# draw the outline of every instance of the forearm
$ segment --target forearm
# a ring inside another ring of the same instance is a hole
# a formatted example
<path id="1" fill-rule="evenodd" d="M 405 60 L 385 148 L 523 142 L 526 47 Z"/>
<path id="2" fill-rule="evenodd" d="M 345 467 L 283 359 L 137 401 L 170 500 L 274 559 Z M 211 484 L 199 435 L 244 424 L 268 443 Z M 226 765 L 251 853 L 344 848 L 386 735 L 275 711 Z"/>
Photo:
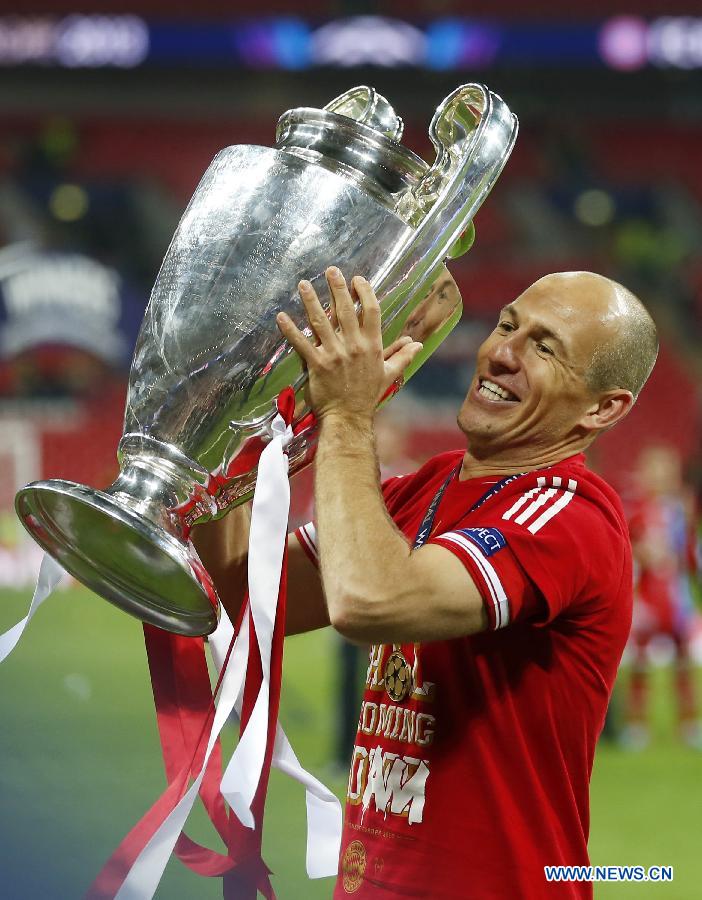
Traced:
<path id="1" fill-rule="evenodd" d="M 247 576 L 249 533 L 251 513 L 251 504 L 243 504 L 233 509 L 222 518 L 198 526 L 193 530 L 192 539 L 201 561 L 212 578 L 223 606 L 232 621 L 236 621 L 247 587 Z"/>
<path id="2" fill-rule="evenodd" d="M 196 527 L 193 533 L 193 542 L 204 565 L 212 578 L 223 606 L 232 622 L 236 622 L 248 587 L 248 556 L 251 510 L 251 503 L 233 509 L 224 518 Z M 295 634 L 326 626 L 329 622 L 318 573 L 294 536 L 290 535 L 288 541 L 288 561 L 286 634 Z"/>
<path id="3" fill-rule="evenodd" d="M 373 640 L 375 635 L 383 632 L 411 582 L 411 548 L 388 515 L 381 493 L 370 420 L 327 417 L 322 422 L 315 466 L 315 491 L 318 545 L 320 552 L 320 567 L 330 620 L 337 630 L 354 640 Z"/>
<path id="4" fill-rule="evenodd" d="M 331 321 L 310 283 L 302 280 L 298 287 L 317 344 L 310 341 L 283 312 L 278 315 L 279 329 L 303 359 L 309 371 L 309 398 L 321 424 L 316 463 L 315 486 L 318 541 L 322 581 L 327 605 L 324 614 L 335 628 L 353 641 L 379 643 L 436 640 L 474 633 L 487 625 L 480 593 L 460 560 L 444 547 L 427 545 L 415 552 L 387 514 L 380 488 L 371 423 L 380 396 L 406 369 L 423 345 L 403 338 L 387 354 L 383 352 L 380 306 L 368 281 L 357 276 L 352 284 L 361 307 L 360 318 L 341 271 L 333 267 L 325 271 L 333 299 Z"/>

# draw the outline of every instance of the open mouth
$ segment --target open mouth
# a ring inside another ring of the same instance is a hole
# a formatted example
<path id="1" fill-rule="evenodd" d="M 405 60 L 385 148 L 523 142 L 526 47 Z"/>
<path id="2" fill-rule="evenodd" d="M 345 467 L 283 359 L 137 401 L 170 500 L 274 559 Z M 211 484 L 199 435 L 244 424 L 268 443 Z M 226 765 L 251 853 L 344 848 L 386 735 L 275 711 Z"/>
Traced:
<path id="1" fill-rule="evenodd" d="M 486 378 L 479 378 L 478 393 L 487 400 L 495 402 L 501 401 L 518 402 L 518 398 L 508 390 L 500 386 Z"/>

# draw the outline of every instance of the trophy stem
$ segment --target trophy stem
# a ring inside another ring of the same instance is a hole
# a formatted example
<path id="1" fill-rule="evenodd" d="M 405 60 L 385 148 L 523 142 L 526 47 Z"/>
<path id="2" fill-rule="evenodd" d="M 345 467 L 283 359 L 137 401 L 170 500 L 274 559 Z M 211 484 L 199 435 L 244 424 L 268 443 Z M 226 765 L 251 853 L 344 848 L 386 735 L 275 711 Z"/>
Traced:
<path id="1" fill-rule="evenodd" d="M 105 492 L 71 482 L 57 479 L 30 484 L 18 493 L 16 501 L 17 513 L 31 536 L 74 577 L 109 601 L 143 621 L 182 635 L 195 636 L 211 633 L 217 625 L 217 596 L 211 580 L 188 542 L 178 516 L 168 512 L 192 494 L 195 485 L 206 480 L 207 473 L 175 451 L 156 458 L 153 454 L 157 442 L 140 435 L 126 435 L 120 446 L 122 465 L 120 475 Z"/>
<path id="2" fill-rule="evenodd" d="M 208 471 L 171 445 L 139 433 L 127 433 L 121 439 L 118 450 L 121 472 L 105 493 L 132 511 L 135 515 L 146 518 L 158 528 L 162 529 L 181 541 L 187 540 L 188 529 L 176 511 L 195 496 L 202 496 L 210 478 Z M 208 513 L 212 510 L 206 505 L 201 512 Z"/>

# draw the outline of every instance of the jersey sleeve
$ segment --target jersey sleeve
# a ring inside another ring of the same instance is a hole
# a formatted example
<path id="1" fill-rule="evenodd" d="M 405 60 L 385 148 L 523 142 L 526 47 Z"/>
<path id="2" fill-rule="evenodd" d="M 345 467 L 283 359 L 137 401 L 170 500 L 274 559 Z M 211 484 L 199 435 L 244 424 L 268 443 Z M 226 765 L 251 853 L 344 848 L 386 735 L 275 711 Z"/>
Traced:
<path id="1" fill-rule="evenodd" d="M 470 529 L 462 529 L 440 535 L 428 541 L 442 546 L 454 553 L 464 565 L 481 595 L 490 629 L 495 630 L 506 627 L 517 618 L 525 620 L 542 618 L 545 613 L 545 605 L 542 597 L 509 548 L 502 546 L 499 561 L 493 561 L 464 533 Z M 494 535 L 496 529 L 481 528 L 483 535 L 489 531 Z"/>
<path id="2" fill-rule="evenodd" d="M 319 558 L 316 540 L 316 528 L 314 522 L 312 521 L 296 528 L 294 533 L 303 550 L 311 562 L 318 568 L 319 566 Z"/>
<path id="3" fill-rule="evenodd" d="M 622 535 L 613 528 L 604 511 L 589 499 L 577 495 L 577 481 L 571 479 L 562 485 L 560 477 L 549 485 L 542 477 L 538 486 L 502 501 L 480 517 L 472 515 L 470 527 L 460 526 L 431 539 L 453 552 L 465 566 L 482 595 L 490 625 L 494 630 L 522 620 L 546 625 L 565 612 L 576 614 L 578 606 L 586 603 L 596 596 L 605 577 L 620 577 L 622 570 L 622 552 L 626 552 Z"/>

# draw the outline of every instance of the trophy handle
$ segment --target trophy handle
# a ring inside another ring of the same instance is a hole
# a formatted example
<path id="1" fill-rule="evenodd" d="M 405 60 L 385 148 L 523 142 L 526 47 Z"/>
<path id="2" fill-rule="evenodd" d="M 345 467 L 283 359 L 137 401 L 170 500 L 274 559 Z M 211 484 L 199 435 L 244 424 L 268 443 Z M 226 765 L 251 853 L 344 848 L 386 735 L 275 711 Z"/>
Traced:
<path id="1" fill-rule="evenodd" d="M 381 133 L 386 137 L 399 142 L 402 137 L 404 129 L 404 122 L 395 112 L 392 106 L 387 99 L 373 88 L 365 85 L 360 85 L 343 93 L 325 105 L 324 110 L 348 117 Z"/>
<path id="2" fill-rule="evenodd" d="M 474 236 L 471 220 L 488 195 L 509 157 L 517 137 L 518 122 L 504 101 L 481 83 L 460 86 L 439 105 L 431 121 L 429 135 L 436 149 L 436 158 L 432 166 L 418 178 L 414 186 L 403 193 L 395 212 L 413 228 L 370 280 L 381 303 L 383 342 L 385 347 L 400 335 L 407 319 L 429 293 L 432 285 L 441 275 L 444 259 L 460 255 L 468 249 Z M 358 85 L 328 103 L 324 111 L 346 116 L 377 130 L 393 111 L 388 101 L 370 87 Z M 440 331 L 441 339 L 451 330 L 460 314 L 453 311 Z M 303 369 L 292 384 L 297 395 L 306 382 L 308 374 Z M 262 428 L 274 413 L 267 413 L 248 425 Z M 235 430 L 245 423 L 233 421 L 230 426 Z M 428 357 L 428 352 L 420 354 L 420 364 Z M 431 350 L 439 342 L 431 341 Z"/>
<path id="3" fill-rule="evenodd" d="M 413 227 L 428 226 L 429 222 L 423 222 L 433 209 L 435 218 L 441 219 L 443 226 L 454 216 L 459 216 L 466 206 L 474 213 L 483 201 L 496 181 L 510 154 L 517 136 L 518 122 L 499 96 L 491 92 L 482 84 L 467 84 L 458 88 L 443 101 L 434 114 L 428 132 L 436 151 L 436 158 L 432 166 L 414 189 L 406 193 L 400 202 L 401 214 Z M 472 216 L 464 215 L 460 230 Z"/>
<path id="4" fill-rule="evenodd" d="M 498 178 L 513 148 L 518 130 L 518 120 L 501 98 L 481 84 L 472 83 L 461 86 L 446 98 L 436 110 L 429 128 L 429 136 L 436 149 L 436 158 L 432 166 L 415 187 L 404 194 L 397 205 L 397 213 L 415 229 L 397 249 L 372 281 L 377 294 L 388 298 L 383 304 L 384 329 L 406 297 L 421 283 L 434 280 L 438 263 L 455 254 L 456 246 Z"/>
<path id="5" fill-rule="evenodd" d="M 429 135 L 436 149 L 436 158 L 432 166 L 418 177 L 414 186 L 403 193 L 396 209 L 397 214 L 413 228 L 371 280 L 381 305 L 383 341 L 385 347 L 403 333 L 410 318 L 429 296 L 433 285 L 441 278 L 445 258 L 459 256 L 468 249 L 474 237 L 472 219 L 492 188 L 511 153 L 517 136 L 518 122 L 503 100 L 483 85 L 470 83 L 459 87 L 440 104 L 431 121 Z M 358 85 L 328 103 L 324 111 L 351 118 L 390 137 L 400 135 L 402 125 L 387 100 L 370 87 Z M 433 330 L 422 338 L 425 348 L 405 376 L 413 374 L 455 325 L 461 314 L 460 296 Z M 243 426 L 261 429 L 275 415 L 273 410 L 248 423 L 233 421 L 229 425 L 235 432 Z M 298 396 L 307 380 L 307 373 L 303 369 L 291 384 Z M 398 123 L 393 132 L 392 116 Z"/>

